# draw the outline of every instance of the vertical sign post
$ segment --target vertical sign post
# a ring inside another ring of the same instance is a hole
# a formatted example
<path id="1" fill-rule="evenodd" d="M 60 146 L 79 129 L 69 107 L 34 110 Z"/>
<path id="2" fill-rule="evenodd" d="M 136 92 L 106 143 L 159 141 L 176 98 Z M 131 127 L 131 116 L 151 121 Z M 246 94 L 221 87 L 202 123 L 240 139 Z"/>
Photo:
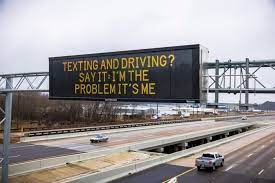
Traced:
<path id="1" fill-rule="evenodd" d="M 11 92 L 7 92 L 5 98 L 5 118 L 4 125 L 3 144 L 3 152 L 2 171 L 2 183 L 7 183 L 8 181 L 9 155 L 10 134 L 11 124 L 12 103 L 12 94 Z M 7 78 L 6 81 L 6 89 L 11 89 L 12 87 L 12 80 L 11 78 Z"/>

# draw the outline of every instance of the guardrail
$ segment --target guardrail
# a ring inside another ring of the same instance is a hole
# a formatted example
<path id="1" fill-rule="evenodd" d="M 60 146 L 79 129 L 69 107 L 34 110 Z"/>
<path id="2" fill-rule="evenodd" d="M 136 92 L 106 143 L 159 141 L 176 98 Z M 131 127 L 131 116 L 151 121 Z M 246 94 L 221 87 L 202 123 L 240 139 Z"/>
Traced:
<path id="1" fill-rule="evenodd" d="M 237 119 L 241 117 L 239 116 L 221 116 L 217 117 L 206 118 L 196 119 L 191 119 L 177 120 L 161 121 L 153 122 L 137 123 L 133 123 L 114 125 L 99 126 L 89 127 L 74 128 L 66 129 L 61 129 L 47 130 L 24 132 L 24 137 L 44 136 L 53 135 L 74 133 L 85 132 L 97 131 L 114 129 L 125 128 L 129 128 L 147 126 L 160 125 L 178 123 L 190 122 L 195 121 L 212 120 L 219 121 L 229 119 Z M 270 116 L 270 114 L 259 114 L 255 115 L 247 115 L 248 117 L 265 116 Z"/>
<path id="2" fill-rule="evenodd" d="M 85 132 L 96 131 L 113 129 L 126 128 L 138 127 L 145 126 L 161 125 L 166 124 L 181 123 L 185 122 L 200 121 L 201 119 L 191 119 L 187 120 L 180 120 L 162 121 L 153 122 L 139 123 L 131 123 L 127 124 L 111 125 L 103 126 L 85 127 L 79 128 L 63 129 L 47 130 L 37 131 L 25 132 L 24 135 L 26 137 L 40 136 L 47 135 L 54 135 L 59 134 L 74 133 Z"/>

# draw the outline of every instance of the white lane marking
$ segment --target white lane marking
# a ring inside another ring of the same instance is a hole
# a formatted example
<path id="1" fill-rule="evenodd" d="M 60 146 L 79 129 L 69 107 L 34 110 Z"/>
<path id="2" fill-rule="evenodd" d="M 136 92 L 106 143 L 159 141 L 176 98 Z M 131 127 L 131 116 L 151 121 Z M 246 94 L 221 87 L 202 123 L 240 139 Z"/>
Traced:
<path id="1" fill-rule="evenodd" d="M 22 156 L 20 155 L 15 155 L 13 156 L 9 156 L 10 160 L 12 158 L 16 158 Z M 3 158 L 0 158 L 0 164 L 3 160 Z"/>
<path id="2" fill-rule="evenodd" d="M 16 158 L 22 156 L 20 155 L 16 155 L 12 156 L 9 156 L 9 158 Z"/>
<path id="3" fill-rule="evenodd" d="M 234 164 L 225 169 L 225 171 L 227 171 L 233 168 L 235 165 Z"/>
<path id="4" fill-rule="evenodd" d="M 247 156 L 248 157 L 249 157 L 253 155 L 253 153 L 252 153 Z"/>
<path id="5" fill-rule="evenodd" d="M 33 144 L 32 145 L 28 145 L 22 146 L 11 147 L 10 149 L 22 148 L 26 147 L 37 146 Z"/>
<path id="6" fill-rule="evenodd" d="M 126 140 L 124 139 L 119 139 L 117 140 L 113 140 L 109 142 L 122 142 Z"/>
<path id="7" fill-rule="evenodd" d="M 266 145 L 262 145 L 261 148 L 264 148 L 265 146 Z"/>
<path id="8" fill-rule="evenodd" d="M 257 174 L 260 175 L 263 173 L 264 169 L 263 169 Z"/>
<path id="9" fill-rule="evenodd" d="M 90 147 L 92 145 L 79 145 L 81 146 L 77 146 L 66 148 L 69 149 L 74 149 L 82 147 Z"/>
<path id="10" fill-rule="evenodd" d="M 272 143 L 273 141 L 274 140 L 269 141 Z"/>
<path id="11" fill-rule="evenodd" d="M 275 157 L 272 159 L 275 160 Z"/>

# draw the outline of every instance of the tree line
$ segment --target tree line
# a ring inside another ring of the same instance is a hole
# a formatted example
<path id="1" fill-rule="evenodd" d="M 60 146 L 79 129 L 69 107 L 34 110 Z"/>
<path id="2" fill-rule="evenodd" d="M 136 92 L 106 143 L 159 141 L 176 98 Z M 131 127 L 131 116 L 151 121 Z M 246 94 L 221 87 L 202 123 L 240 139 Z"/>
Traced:
<path id="1" fill-rule="evenodd" d="M 78 101 L 56 100 L 49 100 L 47 94 L 41 93 L 13 93 L 12 114 L 12 118 L 13 122 L 30 121 L 35 121 L 39 123 L 45 123 L 49 125 L 58 123 L 83 124 L 89 125 L 90 124 L 96 124 L 106 122 L 114 122 L 118 119 L 117 115 L 120 111 L 120 105 L 117 103 L 108 102 L 90 101 Z M 4 110 L 5 97 L 0 95 L 0 105 Z M 1 119 L 4 118 L 4 114 L 0 112 Z"/>

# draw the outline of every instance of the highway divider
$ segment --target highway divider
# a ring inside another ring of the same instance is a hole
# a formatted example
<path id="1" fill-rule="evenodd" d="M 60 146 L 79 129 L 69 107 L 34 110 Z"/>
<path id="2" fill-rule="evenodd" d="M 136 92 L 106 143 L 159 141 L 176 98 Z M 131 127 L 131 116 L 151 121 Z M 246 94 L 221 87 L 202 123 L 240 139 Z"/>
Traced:
<path id="1" fill-rule="evenodd" d="M 20 141 L 22 142 L 26 142 L 42 140 L 68 138 L 72 137 L 85 136 L 90 135 L 90 132 L 95 132 L 95 131 L 104 133 L 104 131 L 109 130 L 117 129 L 130 128 L 139 127 L 152 126 L 161 125 L 172 124 L 176 124 L 185 122 L 202 121 L 199 119 L 190 119 L 188 120 L 179 120 L 161 121 L 155 122 L 135 123 L 126 124 L 114 125 L 98 126 L 90 127 L 74 128 L 68 129 L 64 129 L 46 130 L 38 131 L 24 132 L 24 137 L 21 137 Z M 38 137 L 38 138 L 34 138 L 34 137 Z"/>
<path id="2" fill-rule="evenodd" d="M 178 120 L 160 121 L 153 122 L 137 123 L 133 123 L 114 125 L 99 126 L 87 127 L 75 128 L 63 129 L 45 130 L 39 131 L 35 131 L 25 132 L 24 135 L 26 137 L 38 136 L 51 135 L 62 134 L 73 133 L 84 132 L 97 131 L 115 129 L 124 128 L 128 128 L 145 126 L 160 125 L 167 124 L 178 123 L 194 121 L 199 121 L 196 119 L 192 120 L 192 119 L 188 120 Z"/>
<path id="3" fill-rule="evenodd" d="M 63 129 L 47 130 L 37 131 L 25 132 L 23 137 L 20 138 L 20 142 L 29 142 L 47 140 L 59 139 L 76 137 L 87 136 L 92 135 L 96 133 L 105 133 L 110 130 L 123 129 L 135 128 L 140 127 L 156 126 L 160 125 L 179 124 L 187 122 L 211 121 L 213 120 L 217 121 L 228 120 L 238 119 L 242 116 L 218 116 L 220 117 L 215 117 L 196 119 L 181 120 L 159 121 L 155 122 L 135 123 L 126 124 L 114 125 L 101 126 L 87 127 L 79 128 Z M 247 115 L 247 117 L 265 116 L 269 116 L 273 114 L 257 114 L 255 115 Z M 124 130 L 127 131 L 129 130 Z"/>

